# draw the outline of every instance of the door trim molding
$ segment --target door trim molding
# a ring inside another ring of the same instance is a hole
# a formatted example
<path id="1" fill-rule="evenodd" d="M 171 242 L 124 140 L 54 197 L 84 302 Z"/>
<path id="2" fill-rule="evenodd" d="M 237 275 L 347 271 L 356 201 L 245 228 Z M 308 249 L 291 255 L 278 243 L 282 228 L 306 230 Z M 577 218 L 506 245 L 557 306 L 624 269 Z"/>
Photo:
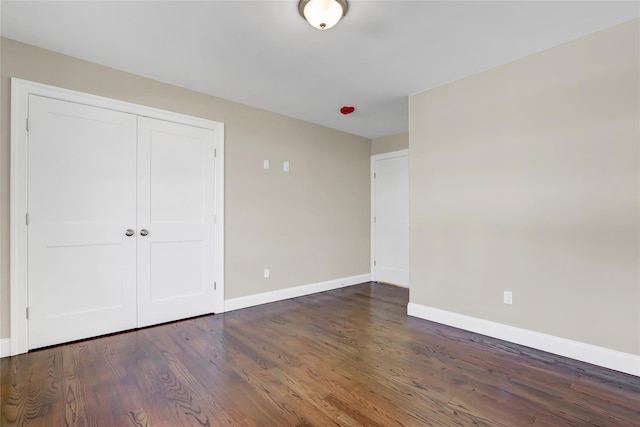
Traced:
<path id="1" fill-rule="evenodd" d="M 212 302 L 212 311 L 216 313 L 224 313 L 224 124 L 219 122 L 117 100 L 15 78 L 11 78 L 11 127 L 10 138 L 11 150 L 10 169 L 10 285 L 11 299 L 10 303 L 11 333 L 10 355 L 28 352 L 28 322 L 26 318 L 26 311 L 28 299 L 27 278 L 27 227 L 26 223 L 27 203 L 27 136 L 28 99 L 31 94 L 81 104 L 208 129 L 215 131 L 215 146 L 217 155 L 214 159 L 215 165 L 216 236 L 215 249 L 216 287 L 215 298 Z"/>
<path id="2" fill-rule="evenodd" d="M 408 157 L 409 151 L 408 149 L 401 150 L 385 153 L 374 155 L 371 156 L 370 174 L 371 207 L 370 220 L 370 227 L 371 233 L 370 237 L 371 245 L 370 261 L 371 277 L 371 281 L 377 281 L 376 274 L 376 269 L 374 264 L 375 252 L 375 223 L 374 219 L 376 202 L 375 197 L 375 161 L 384 160 L 399 157 Z"/>

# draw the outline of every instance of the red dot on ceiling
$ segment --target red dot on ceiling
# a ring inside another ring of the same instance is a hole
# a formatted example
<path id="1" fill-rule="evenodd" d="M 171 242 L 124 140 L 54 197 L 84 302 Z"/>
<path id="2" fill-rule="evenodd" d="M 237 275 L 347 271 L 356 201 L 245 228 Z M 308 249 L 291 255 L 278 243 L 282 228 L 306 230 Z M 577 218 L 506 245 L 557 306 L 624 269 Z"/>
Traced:
<path id="1" fill-rule="evenodd" d="M 343 115 L 347 115 L 352 113 L 355 111 L 355 107 L 351 106 L 343 106 L 340 110 L 340 111 Z"/>

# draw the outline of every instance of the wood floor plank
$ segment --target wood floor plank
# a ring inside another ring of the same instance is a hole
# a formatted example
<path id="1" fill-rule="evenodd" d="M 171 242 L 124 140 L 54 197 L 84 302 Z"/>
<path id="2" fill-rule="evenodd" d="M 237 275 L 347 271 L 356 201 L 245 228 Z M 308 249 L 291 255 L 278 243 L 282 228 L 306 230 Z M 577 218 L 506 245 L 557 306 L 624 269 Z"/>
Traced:
<path id="1" fill-rule="evenodd" d="M 0 359 L 0 426 L 82 426 L 119 427 L 236 426 L 240 427 L 273 426 L 422 426 L 561 427 L 568 426 L 640 427 L 640 378 L 635 377 L 487 337 L 406 316 L 408 290 L 374 283 L 364 284 L 218 315 L 206 316 L 35 351 L 25 355 Z"/>

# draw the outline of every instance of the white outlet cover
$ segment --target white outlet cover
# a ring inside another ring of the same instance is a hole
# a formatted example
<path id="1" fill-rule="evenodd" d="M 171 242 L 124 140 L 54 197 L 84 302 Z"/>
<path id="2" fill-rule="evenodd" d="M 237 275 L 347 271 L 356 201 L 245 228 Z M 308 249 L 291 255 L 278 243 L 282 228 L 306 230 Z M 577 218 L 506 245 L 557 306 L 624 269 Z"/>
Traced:
<path id="1" fill-rule="evenodd" d="M 506 304 L 512 304 L 513 302 L 513 295 L 511 291 L 504 291 L 503 298 L 503 302 Z"/>
<path id="2" fill-rule="evenodd" d="M 289 162 L 287 161 L 285 161 L 283 165 L 283 171 L 288 172 L 289 170 Z"/>
<path id="3" fill-rule="evenodd" d="M 264 169 L 268 169 L 270 168 L 270 164 L 269 160 L 264 160 L 263 163 L 263 167 Z"/>
<path id="4" fill-rule="evenodd" d="M 270 273 L 269 269 L 264 269 L 264 278 L 269 278 L 270 274 Z"/>

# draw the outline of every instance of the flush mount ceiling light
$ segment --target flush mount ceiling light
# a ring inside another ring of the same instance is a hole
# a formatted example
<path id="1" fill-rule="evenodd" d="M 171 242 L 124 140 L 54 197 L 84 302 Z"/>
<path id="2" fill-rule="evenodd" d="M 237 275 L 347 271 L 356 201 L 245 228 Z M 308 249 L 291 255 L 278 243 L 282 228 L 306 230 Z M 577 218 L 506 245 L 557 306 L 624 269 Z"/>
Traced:
<path id="1" fill-rule="evenodd" d="M 337 24 L 341 17 L 346 15 L 348 8 L 347 0 L 300 0 L 298 5 L 299 13 L 309 24 L 318 29 L 324 30 L 332 27 Z"/>

